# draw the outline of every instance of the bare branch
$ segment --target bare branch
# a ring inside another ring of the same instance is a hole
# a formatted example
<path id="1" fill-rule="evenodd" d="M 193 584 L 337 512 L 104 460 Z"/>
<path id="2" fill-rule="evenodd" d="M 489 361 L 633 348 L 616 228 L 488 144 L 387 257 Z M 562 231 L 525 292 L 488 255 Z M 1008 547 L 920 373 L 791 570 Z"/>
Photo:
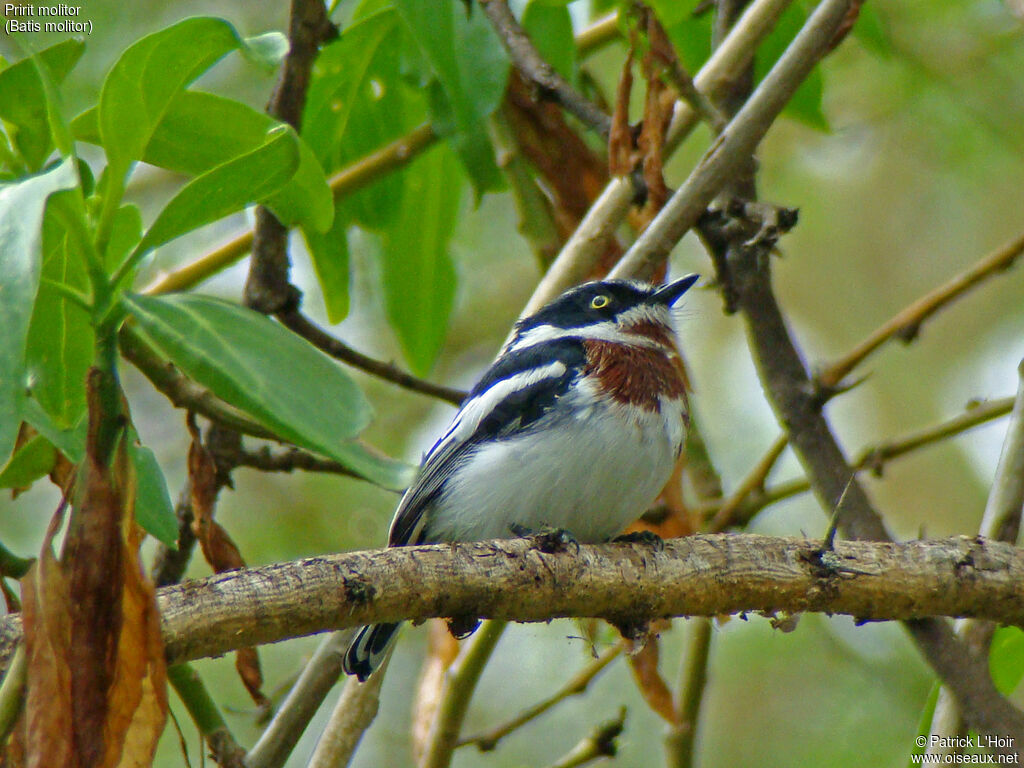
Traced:
<path id="1" fill-rule="evenodd" d="M 480 0 L 480 4 L 490 20 L 510 57 L 518 70 L 539 88 L 542 97 L 554 100 L 580 120 L 584 124 L 607 139 L 610 129 L 611 121 L 608 115 L 581 95 L 542 58 L 511 12 L 505 0 Z"/>
<path id="2" fill-rule="evenodd" d="M 623 730 L 627 711 L 625 706 L 621 706 L 617 717 L 596 727 L 571 750 L 548 768 L 575 768 L 603 758 L 613 758 L 617 753 L 617 739 Z"/>
<path id="3" fill-rule="evenodd" d="M 830 51 L 830 43 L 846 16 L 852 0 L 823 0 L 786 50 L 708 151 L 683 185 L 671 198 L 611 273 L 611 277 L 645 277 L 664 259 L 685 233 L 693 227 L 707 206 L 754 151 L 776 118 L 818 61 Z"/>
<path id="4" fill-rule="evenodd" d="M 824 550 L 821 541 L 742 534 L 714 534 L 667 540 L 661 552 L 641 544 L 583 545 L 566 553 L 546 554 L 535 549 L 530 539 L 404 547 L 330 555 L 213 575 L 158 590 L 169 663 L 223 654 L 237 648 L 370 623 L 435 617 L 476 616 L 517 621 L 545 621 L 554 617 L 587 616 L 617 621 L 675 616 L 710 616 L 749 611 L 820 611 L 849 614 L 863 620 L 886 620 L 942 616 L 967 616 L 1024 626 L 1024 551 L 1004 543 L 965 537 L 901 543 L 837 540 L 834 550 Z M 21 634 L 19 614 L 0 619 L 0 659 L 4 667 Z"/>
<path id="5" fill-rule="evenodd" d="M 363 735 L 375 718 L 379 707 L 379 695 L 389 657 L 375 675 L 363 684 L 354 678 L 348 678 L 323 733 L 309 762 L 308 768 L 335 768 L 348 765 Z"/>
<path id="6" fill-rule="evenodd" d="M 538 285 L 523 311 L 523 315 L 531 314 L 562 292 L 583 280 L 598 260 L 608 240 L 625 218 L 635 194 L 631 178 L 616 177 L 608 183 Z M 769 33 L 791 0 L 755 0 L 736 23 L 727 37 L 711 56 L 694 78 L 695 85 L 711 97 L 719 95 L 748 64 L 761 40 Z M 678 102 L 666 141 L 666 158 L 692 130 L 698 122 L 697 114 L 684 102 Z"/>

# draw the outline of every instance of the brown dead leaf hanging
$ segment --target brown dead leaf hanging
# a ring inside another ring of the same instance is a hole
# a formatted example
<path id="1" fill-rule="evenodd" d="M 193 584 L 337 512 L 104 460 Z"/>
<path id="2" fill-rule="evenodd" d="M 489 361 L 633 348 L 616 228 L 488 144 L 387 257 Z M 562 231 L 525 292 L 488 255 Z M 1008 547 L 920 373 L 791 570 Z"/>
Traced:
<path id="1" fill-rule="evenodd" d="M 237 546 L 226 531 L 214 518 L 215 503 L 219 488 L 216 463 L 210 452 L 202 443 L 200 434 L 194 423 L 190 423 L 189 428 L 192 435 L 192 442 L 189 450 L 188 463 L 193 519 L 192 527 L 207 562 L 216 573 L 244 568 L 246 564 Z M 235 666 L 240 678 L 254 702 L 261 707 L 268 707 L 270 702 L 262 692 L 263 678 L 258 652 L 255 648 L 249 647 L 236 650 Z"/>

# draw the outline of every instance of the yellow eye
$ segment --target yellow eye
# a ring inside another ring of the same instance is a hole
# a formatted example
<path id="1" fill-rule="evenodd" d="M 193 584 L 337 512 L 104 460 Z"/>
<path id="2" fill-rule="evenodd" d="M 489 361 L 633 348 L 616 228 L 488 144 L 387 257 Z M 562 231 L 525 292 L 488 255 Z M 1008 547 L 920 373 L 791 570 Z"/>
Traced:
<path id="1" fill-rule="evenodd" d="M 591 304 L 592 309 L 601 309 L 605 307 L 609 304 L 609 298 L 605 295 L 597 295 L 592 299 Z"/>

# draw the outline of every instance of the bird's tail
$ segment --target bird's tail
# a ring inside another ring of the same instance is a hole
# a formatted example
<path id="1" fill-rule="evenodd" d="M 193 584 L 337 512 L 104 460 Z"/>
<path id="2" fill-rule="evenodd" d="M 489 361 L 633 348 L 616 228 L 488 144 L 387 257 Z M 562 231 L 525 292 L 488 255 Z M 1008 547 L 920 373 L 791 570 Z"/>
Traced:
<path id="1" fill-rule="evenodd" d="M 360 682 L 365 682 L 369 676 L 379 668 L 385 659 L 388 651 L 395 639 L 400 623 L 383 623 L 363 627 L 352 642 L 345 655 L 343 662 L 344 671 L 348 674 L 356 676 Z"/>

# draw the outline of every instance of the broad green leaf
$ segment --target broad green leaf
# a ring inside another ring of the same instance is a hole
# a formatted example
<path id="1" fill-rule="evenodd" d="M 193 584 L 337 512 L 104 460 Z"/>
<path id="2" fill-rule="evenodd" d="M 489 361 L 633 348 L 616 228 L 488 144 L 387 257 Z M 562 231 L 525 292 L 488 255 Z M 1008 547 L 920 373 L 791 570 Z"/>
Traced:
<path id="1" fill-rule="evenodd" d="M 759 82 L 775 63 L 802 27 L 806 18 L 806 14 L 797 3 L 787 8 L 780 17 L 774 29 L 761 45 L 755 58 L 755 78 Z M 829 125 L 822 109 L 823 79 L 820 66 L 814 68 L 808 76 L 798 88 L 782 114 L 797 120 L 813 128 L 823 131 L 829 131 Z"/>
<path id="2" fill-rule="evenodd" d="M 40 435 L 36 435 L 15 452 L 0 474 L 0 489 L 21 489 L 30 487 L 35 481 L 49 473 L 53 468 L 56 458 L 56 451 L 51 443 L 44 437 Z"/>
<path id="3" fill-rule="evenodd" d="M 126 49 L 107 75 L 101 90 L 98 117 L 99 131 L 116 184 L 120 184 L 131 163 L 143 158 L 149 141 L 175 96 L 226 54 L 246 44 L 230 24 L 221 19 L 207 17 L 186 19 L 141 39 Z"/>
<path id="4" fill-rule="evenodd" d="M 266 143 L 253 151 L 229 161 L 197 177 L 184 187 L 162 210 L 133 253 L 133 259 L 183 234 L 241 209 L 247 204 L 266 197 L 282 187 L 294 175 L 299 163 L 299 151 L 297 137 L 289 127 L 281 126 L 268 134 Z"/>
<path id="5" fill-rule="evenodd" d="M 455 293 L 455 272 L 449 252 L 449 245 L 460 203 L 463 175 L 455 158 L 446 147 L 440 147 L 420 158 L 407 171 L 405 194 L 398 218 L 385 231 L 383 238 L 383 280 L 388 317 L 397 334 L 410 366 L 421 376 L 429 372 L 439 353 L 446 333 Z"/>
<path id="6" fill-rule="evenodd" d="M 132 441 L 129 446 L 129 455 L 134 466 L 136 475 L 135 512 L 136 520 L 142 528 L 172 549 L 177 549 L 178 525 L 175 510 L 166 485 L 166 480 L 153 451 Z"/>
<path id="7" fill-rule="evenodd" d="M 862 42 L 866 48 L 885 58 L 892 58 L 895 52 L 888 24 L 880 16 L 876 7 L 870 4 L 866 4 L 860 7 L 853 31 L 854 36 Z"/>
<path id="8" fill-rule="evenodd" d="M 364 156 L 403 134 L 412 125 L 406 116 L 411 101 L 407 87 L 401 81 L 399 58 L 395 52 L 396 41 L 405 36 L 399 19 L 393 8 L 372 15 L 350 26 L 340 38 L 324 48 L 315 65 L 303 118 L 302 135 L 315 150 L 323 167 L 331 172 Z M 379 179 L 369 187 L 344 197 L 343 205 L 349 216 L 365 228 L 378 230 L 394 217 L 396 200 L 400 199 L 402 184 L 401 173 L 390 173 Z M 416 121 L 420 123 L 426 114 L 425 105 L 420 104 Z"/>
<path id="9" fill-rule="evenodd" d="M 150 139 L 142 159 L 149 164 L 192 176 L 204 173 L 214 167 L 257 148 L 265 142 L 267 133 L 280 123 L 240 102 L 202 91 L 181 91 L 172 101 Z M 300 163 L 294 177 L 283 187 L 261 202 L 270 207 L 281 221 L 290 226 L 298 224 L 322 231 L 330 226 L 333 208 L 332 196 L 322 169 L 310 147 L 303 140 L 300 144 Z M 97 109 L 93 108 L 79 115 L 71 124 L 77 139 L 92 143 L 100 143 L 97 121 Z"/>
<path id="10" fill-rule="evenodd" d="M 544 0 L 531 0 L 524 11 L 522 18 L 522 26 L 542 57 L 546 61 L 569 82 L 575 81 L 576 49 L 571 18 L 567 7 L 563 4 L 553 4 Z"/>
<path id="11" fill-rule="evenodd" d="M 85 378 L 94 356 L 94 336 L 88 313 L 46 282 L 40 285 L 32 315 L 26 351 L 26 367 L 31 395 L 48 414 L 57 428 L 68 429 L 77 424 L 86 411 Z M 77 191 L 65 191 L 51 196 L 43 225 L 43 249 L 42 276 L 48 280 L 88 294 L 89 284 L 83 257 L 69 249 L 69 240 L 57 214 L 58 207 L 69 203 L 68 195 L 76 195 Z"/>
<path id="12" fill-rule="evenodd" d="M 411 469 L 405 465 L 374 454 L 352 439 L 369 423 L 372 410 L 361 391 L 336 363 L 264 315 L 217 299 L 188 293 L 156 297 L 126 295 L 122 302 L 135 319 L 133 331 L 187 375 L 286 440 L 339 461 L 367 479 L 388 488 L 401 488 L 409 481 Z"/>
<path id="13" fill-rule="evenodd" d="M 992 679 L 998 690 L 1005 696 L 1009 696 L 1016 690 L 1024 676 L 1024 631 L 1016 627 L 1008 626 L 999 628 L 995 633 L 991 645 L 989 657 L 989 663 Z"/>
<path id="14" fill-rule="evenodd" d="M 349 223 L 340 213 L 335 215 L 334 223 L 329 231 L 322 234 L 303 230 L 305 241 L 321 288 L 329 322 L 333 324 L 339 323 L 347 316 L 349 309 L 349 252 L 347 234 Z"/>
<path id="15" fill-rule="evenodd" d="M 54 146 L 48 121 L 47 99 L 43 83 L 31 58 L 26 58 L 0 72 L 0 118 L 16 127 L 13 138 L 14 143 L 31 170 L 37 171 L 49 155 Z M 85 44 L 79 40 L 66 40 L 38 53 L 38 57 L 47 67 L 53 80 L 58 83 L 62 82 L 84 52 Z"/>
<path id="16" fill-rule="evenodd" d="M 508 60 L 501 44 L 483 13 L 468 13 L 458 0 L 396 0 L 395 5 L 431 67 L 442 89 L 455 130 L 453 143 L 473 183 L 477 198 L 490 189 L 500 188 L 502 183 L 486 128 L 486 119 L 499 105 L 503 97 L 509 70 Z"/>
<path id="17" fill-rule="evenodd" d="M 74 160 L 64 161 L 42 174 L 0 187 L 0 327 L 0 413 L 0 463 L 5 463 L 13 448 L 18 427 L 22 419 L 21 408 L 26 382 L 25 352 L 30 321 L 39 284 L 41 255 L 42 223 L 47 198 L 57 191 L 74 187 L 77 182 Z"/>

